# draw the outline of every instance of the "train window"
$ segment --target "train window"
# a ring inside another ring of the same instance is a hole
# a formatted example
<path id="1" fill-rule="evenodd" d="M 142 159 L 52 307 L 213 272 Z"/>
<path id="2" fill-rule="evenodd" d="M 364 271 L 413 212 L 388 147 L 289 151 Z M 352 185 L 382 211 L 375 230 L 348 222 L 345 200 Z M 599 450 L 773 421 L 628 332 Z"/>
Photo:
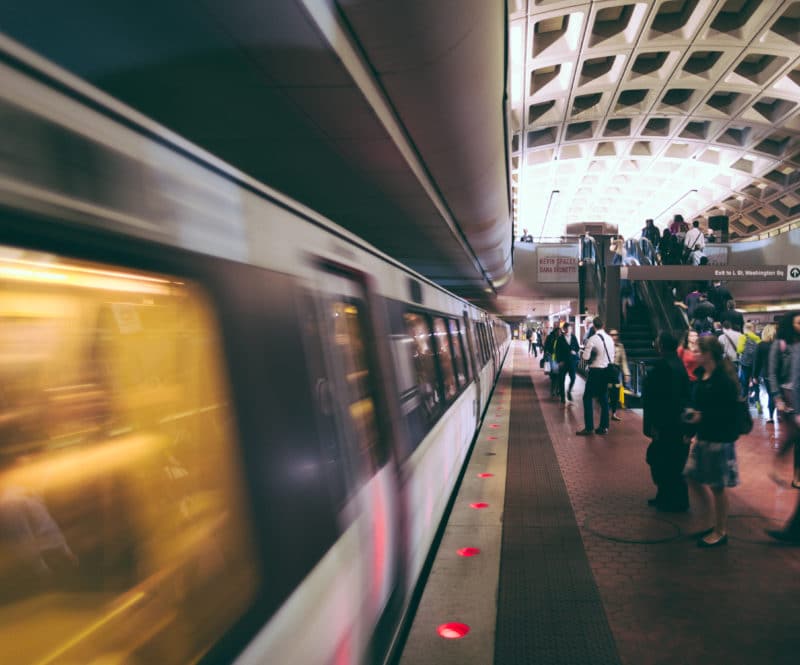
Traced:
<path id="1" fill-rule="evenodd" d="M 452 343 L 454 364 L 458 380 L 460 386 L 466 386 L 468 379 L 468 371 L 466 363 L 466 355 L 464 351 L 463 343 L 458 322 L 448 318 L 448 324 Z"/>
<path id="2" fill-rule="evenodd" d="M 417 382 L 425 412 L 430 420 L 438 416 L 442 406 L 439 392 L 437 388 L 438 382 L 435 364 L 434 350 L 431 333 L 427 319 L 424 315 L 411 312 L 406 312 L 404 318 L 407 330 L 414 342 L 412 349 Z"/>
<path id="3" fill-rule="evenodd" d="M 449 402 L 458 394 L 458 386 L 455 375 L 447 324 L 444 318 L 439 317 L 435 317 L 433 321 L 434 333 L 436 341 L 436 351 L 439 361 L 439 365 L 442 373 L 445 397 L 445 400 Z"/>
<path id="4" fill-rule="evenodd" d="M 481 365 L 484 366 L 488 362 L 490 355 L 486 333 L 486 327 L 484 323 L 478 321 L 477 325 L 481 346 Z"/>
<path id="5" fill-rule="evenodd" d="M 347 406 L 346 411 L 351 429 L 357 440 L 363 469 L 371 475 L 381 466 L 379 451 L 379 436 L 376 419 L 376 404 L 373 385 L 368 363 L 363 315 L 363 303 L 354 299 L 339 298 L 331 302 L 329 311 L 331 327 L 333 331 L 334 354 L 341 366 L 345 382 L 345 389 Z"/>
<path id="6" fill-rule="evenodd" d="M 202 292 L 193 284 L 167 276 L 82 263 L 0 247 L 0 611 L 0 663 L 196 663 L 252 603 L 260 585 L 241 484 L 237 443 L 214 317 Z"/>

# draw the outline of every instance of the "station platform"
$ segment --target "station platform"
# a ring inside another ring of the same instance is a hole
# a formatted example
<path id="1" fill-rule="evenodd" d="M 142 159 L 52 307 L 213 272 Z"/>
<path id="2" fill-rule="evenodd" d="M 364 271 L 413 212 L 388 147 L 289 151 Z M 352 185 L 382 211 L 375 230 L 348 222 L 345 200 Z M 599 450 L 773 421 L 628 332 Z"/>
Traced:
<path id="1" fill-rule="evenodd" d="M 576 437 L 583 424 L 582 381 L 578 376 L 572 402 L 564 406 L 549 397 L 549 380 L 523 341 L 513 343 L 468 464 L 400 660 L 401 665 L 576 663 L 623 663 L 627 665 L 797 663 L 800 652 L 800 548 L 772 542 L 763 529 L 779 527 L 797 502 L 797 490 L 791 489 L 791 456 L 776 465 L 774 446 L 778 432 L 757 418 L 752 433 L 736 442 L 741 485 L 730 490 L 729 544 L 705 550 L 696 546 L 696 534 L 712 525 L 711 509 L 705 495 L 691 491 L 689 513 L 661 513 L 646 503 L 655 493 L 644 456 L 649 440 L 642 433 L 641 413 L 631 410 L 621 411 L 622 422 L 612 422 L 607 436 Z"/>

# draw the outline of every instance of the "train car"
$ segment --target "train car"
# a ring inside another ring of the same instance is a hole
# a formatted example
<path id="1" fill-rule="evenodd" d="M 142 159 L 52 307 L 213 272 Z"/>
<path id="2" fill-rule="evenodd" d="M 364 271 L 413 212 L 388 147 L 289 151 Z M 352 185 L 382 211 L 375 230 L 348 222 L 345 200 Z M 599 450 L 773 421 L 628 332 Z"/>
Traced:
<path id="1" fill-rule="evenodd" d="M 511 340 L 508 326 L 401 265 L 338 226 L 237 171 L 4 37 L 0 37 L 0 397 L 0 663 L 22 663 L 206 663 L 344 665 L 388 659 Z"/>

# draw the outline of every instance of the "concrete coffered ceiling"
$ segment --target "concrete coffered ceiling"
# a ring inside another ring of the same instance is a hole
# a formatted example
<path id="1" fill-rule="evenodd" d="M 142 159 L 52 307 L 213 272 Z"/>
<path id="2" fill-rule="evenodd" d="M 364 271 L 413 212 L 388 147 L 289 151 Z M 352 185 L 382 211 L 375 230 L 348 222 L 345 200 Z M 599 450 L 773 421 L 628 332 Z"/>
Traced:
<path id="1" fill-rule="evenodd" d="M 732 237 L 744 237 L 780 226 L 800 216 L 800 2 L 772 0 L 681 0 L 576 2 L 572 0 L 510 0 L 509 5 L 509 80 L 512 144 L 512 186 L 516 235 L 524 226 L 536 237 L 560 236 L 568 223 L 600 221 L 618 225 L 622 235 L 635 235 L 649 216 L 662 226 L 675 212 L 690 217 L 723 214 L 730 216 Z"/>

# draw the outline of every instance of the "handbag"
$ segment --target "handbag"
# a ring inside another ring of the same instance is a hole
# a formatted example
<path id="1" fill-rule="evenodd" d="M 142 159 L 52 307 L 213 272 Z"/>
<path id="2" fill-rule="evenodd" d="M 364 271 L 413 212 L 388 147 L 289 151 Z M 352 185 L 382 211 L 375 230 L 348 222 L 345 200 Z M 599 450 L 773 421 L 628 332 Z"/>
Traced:
<path id="1" fill-rule="evenodd" d="M 604 337 L 600 334 L 600 338 L 602 343 L 608 360 L 608 364 L 605 370 L 606 376 L 606 383 L 614 385 L 618 385 L 620 382 L 619 376 L 620 376 L 621 369 L 619 365 L 612 362 L 605 343 Z"/>

